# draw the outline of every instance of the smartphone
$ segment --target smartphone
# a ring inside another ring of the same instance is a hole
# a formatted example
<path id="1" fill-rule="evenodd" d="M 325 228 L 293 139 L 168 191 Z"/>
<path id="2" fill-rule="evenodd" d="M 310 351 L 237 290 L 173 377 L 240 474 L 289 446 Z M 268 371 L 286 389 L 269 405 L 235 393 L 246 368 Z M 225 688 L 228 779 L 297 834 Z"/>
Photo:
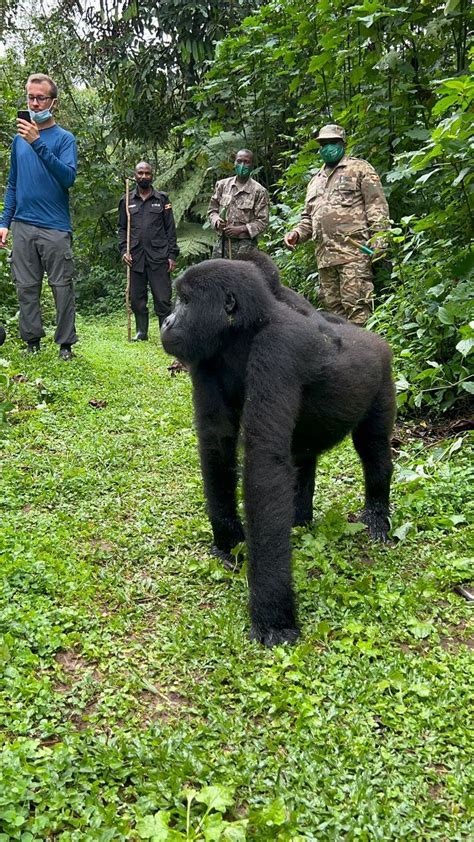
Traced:
<path id="1" fill-rule="evenodd" d="M 21 119 L 31 123 L 31 118 L 28 110 L 18 110 L 17 113 L 17 119 Z"/>

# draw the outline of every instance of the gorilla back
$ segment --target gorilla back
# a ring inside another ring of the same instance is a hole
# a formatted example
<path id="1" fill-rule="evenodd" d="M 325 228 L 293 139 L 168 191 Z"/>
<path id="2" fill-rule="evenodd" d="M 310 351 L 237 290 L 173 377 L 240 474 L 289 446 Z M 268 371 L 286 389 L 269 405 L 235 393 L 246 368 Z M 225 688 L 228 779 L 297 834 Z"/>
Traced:
<path id="1" fill-rule="evenodd" d="M 395 414 L 395 400 L 389 347 L 381 338 L 346 322 L 332 322 L 314 310 L 309 316 L 274 298 L 258 267 L 245 261 L 209 260 L 191 267 L 176 281 L 177 299 L 174 311 L 163 323 L 161 334 L 164 350 L 188 364 L 193 382 L 193 395 L 205 492 L 214 539 L 213 551 L 227 564 L 232 561 L 230 550 L 245 537 L 236 507 L 237 439 L 242 428 L 244 447 L 244 493 L 249 566 L 251 637 L 269 646 L 296 639 L 299 634 L 291 575 L 290 533 L 292 526 L 311 522 L 316 457 L 350 433 L 363 465 L 365 482 L 365 506 L 361 516 L 373 538 L 387 540 L 390 480 L 392 471 L 390 440 Z"/>

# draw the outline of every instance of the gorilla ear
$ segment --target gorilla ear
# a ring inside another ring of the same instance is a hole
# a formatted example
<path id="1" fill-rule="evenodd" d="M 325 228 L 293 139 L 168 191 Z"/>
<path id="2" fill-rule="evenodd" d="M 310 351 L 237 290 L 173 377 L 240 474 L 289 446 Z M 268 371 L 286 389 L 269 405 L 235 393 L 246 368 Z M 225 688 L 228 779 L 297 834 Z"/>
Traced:
<path id="1" fill-rule="evenodd" d="M 231 314 L 235 311 L 237 304 L 236 300 L 232 292 L 228 291 L 226 294 L 224 305 L 224 308 L 227 314 Z"/>

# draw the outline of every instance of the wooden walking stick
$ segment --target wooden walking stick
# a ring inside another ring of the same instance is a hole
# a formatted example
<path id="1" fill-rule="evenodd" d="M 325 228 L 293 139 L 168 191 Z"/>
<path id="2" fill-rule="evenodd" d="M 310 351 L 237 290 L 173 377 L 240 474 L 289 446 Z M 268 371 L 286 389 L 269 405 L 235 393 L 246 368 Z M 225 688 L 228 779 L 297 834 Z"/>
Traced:
<path id="1" fill-rule="evenodd" d="M 130 295 L 131 273 L 131 267 L 127 262 L 127 275 L 125 297 L 125 301 L 127 316 L 127 336 L 129 343 L 131 340 L 131 316 L 132 312 L 131 310 Z M 130 255 L 131 239 L 131 222 L 129 206 L 130 179 L 126 178 L 126 190 L 125 203 L 127 219 L 127 255 Z"/>

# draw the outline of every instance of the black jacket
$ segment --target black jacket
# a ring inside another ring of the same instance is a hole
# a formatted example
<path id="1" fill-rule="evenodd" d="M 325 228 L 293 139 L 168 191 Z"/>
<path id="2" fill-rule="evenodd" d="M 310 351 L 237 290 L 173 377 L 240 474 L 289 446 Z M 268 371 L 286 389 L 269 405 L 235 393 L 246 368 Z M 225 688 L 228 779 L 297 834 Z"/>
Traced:
<path id="1" fill-rule="evenodd" d="M 143 202 L 136 188 L 129 194 L 129 202 L 131 233 L 130 244 L 134 270 L 140 272 L 144 270 L 145 262 L 152 265 L 165 262 L 169 258 L 175 260 L 179 252 L 176 240 L 176 229 L 171 204 L 167 195 L 161 191 L 153 189 L 151 196 Z M 127 252 L 127 217 L 125 205 L 125 195 L 119 202 L 119 245 L 121 257 Z"/>

